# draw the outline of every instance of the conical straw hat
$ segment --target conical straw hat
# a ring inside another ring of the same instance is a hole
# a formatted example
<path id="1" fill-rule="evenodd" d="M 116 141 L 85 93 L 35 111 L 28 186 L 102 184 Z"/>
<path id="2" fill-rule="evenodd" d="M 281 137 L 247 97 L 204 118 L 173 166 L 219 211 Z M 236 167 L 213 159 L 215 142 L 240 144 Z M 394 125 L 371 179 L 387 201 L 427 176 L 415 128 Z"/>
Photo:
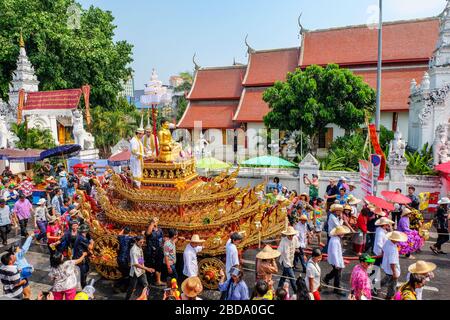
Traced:
<path id="1" fill-rule="evenodd" d="M 199 235 L 198 234 L 194 234 L 194 236 L 193 234 L 190 240 L 188 240 L 188 242 L 201 243 L 207 241 L 205 240 L 200 239 Z"/>
<path id="2" fill-rule="evenodd" d="M 268 245 L 266 245 L 256 256 L 256 258 L 264 260 L 273 259 L 274 259 L 280 256 L 281 254 L 282 253 L 278 251 L 273 249 Z"/>
<path id="3" fill-rule="evenodd" d="M 330 236 L 336 236 L 343 235 L 351 233 L 350 229 L 348 227 L 344 226 L 337 226 L 337 227 L 333 229 L 330 233 Z"/>
<path id="4" fill-rule="evenodd" d="M 287 230 L 285 230 L 281 233 L 286 236 L 297 235 L 298 233 L 292 226 L 288 226 Z"/>
<path id="5" fill-rule="evenodd" d="M 407 235 L 405 233 L 397 231 L 394 231 L 389 233 L 385 236 L 390 240 L 391 240 L 399 242 L 406 242 L 408 239 Z"/>
<path id="6" fill-rule="evenodd" d="M 417 262 L 413 264 L 408 267 L 408 271 L 411 273 L 421 274 L 425 274 L 431 272 L 437 268 L 436 264 L 420 260 L 417 261 Z"/>
<path id="7" fill-rule="evenodd" d="M 383 217 L 379 219 L 375 222 L 376 227 L 377 226 L 390 225 L 394 225 L 395 223 L 395 222 L 385 217 Z"/>

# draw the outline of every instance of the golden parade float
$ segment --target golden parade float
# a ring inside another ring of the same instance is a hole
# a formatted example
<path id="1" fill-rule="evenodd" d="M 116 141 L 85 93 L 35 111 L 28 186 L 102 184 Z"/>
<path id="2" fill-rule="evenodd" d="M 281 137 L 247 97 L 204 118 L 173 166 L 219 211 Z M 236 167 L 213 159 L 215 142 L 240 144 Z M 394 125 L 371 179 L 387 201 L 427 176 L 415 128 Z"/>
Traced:
<path id="1" fill-rule="evenodd" d="M 136 235 L 146 229 L 152 217 L 159 217 L 159 226 L 163 229 L 177 228 L 179 235 L 176 252 L 182 253 L 192 235 L 197 234 L 206 241 L 203 250 L 199 254 L 199 275 L 205 287 L 211 289 L 218 288 L 219 270 L 224 268 L 225 246 L 231 232 L 242 232 L 244 239 L 237 249 L 242 250 L 260 244 L 262 240 L 277 237 L 286 228 L 288 199 L 273 206 L 263 200 L 263 185 L 242 188 L 236 187 L 239 168 L 232 172 L 224 171 L 214 178 L 207 179 L 199 176 L 196 171 L 196 163 L 194 158 L 181 159 L 174 152 L 175 148 L 170 135 L 162 131 L 168 128 L 164 128 L 157 134 L 160 142 L 159 155 L 153 159 L 143 160 L 141 187 L 137 188 L 117 174 L 112 175 L 110 184 L 106 187 L 97 186 L 97 202 L 100 209 L 96 214 L 90 207 L 90 203 L 84 203 L 83 215 L 88 218 L 92 234 L 95 241 L 94 256 L 91 260 L 99 274 L 108 279 L 115 280 L 121 277 L 117 264 L 117 254 L 119 246 L 117 235 L 123 227 L 129 226 Z"/>

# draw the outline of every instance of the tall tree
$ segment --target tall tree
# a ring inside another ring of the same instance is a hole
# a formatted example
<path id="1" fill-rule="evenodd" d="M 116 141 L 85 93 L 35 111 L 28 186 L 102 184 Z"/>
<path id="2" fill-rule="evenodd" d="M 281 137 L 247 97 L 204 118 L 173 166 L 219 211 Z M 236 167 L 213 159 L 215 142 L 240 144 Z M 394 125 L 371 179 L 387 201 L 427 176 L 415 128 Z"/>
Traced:
<path id="1" fill-rule="evenodd" d="M 313 65 L 303 71 L 298 69 L 293 73 L 288 73 L 286 82 L 276 82 L 273 87 L 266 90 L 263 96 L 264 101 L 269 104 L 270 111 L 264 118 L 265 125 L 269 128 L 292 131 L 301 129 L 303 133 L 309 136 L 312 143 L 312 152 L 317 153 L 319 133 L 325 132 L 326 125 L 335 124 L 349 132 L 358 128 L 365 123 L 366 117 L 375 111 L 375 91 L 359 77 L 347 69 L 341 69 L 337 64 L 331 64 L 325 67 Z"/>
<path id="2" fill-rule="evenodd" d="M 186 98 L 187 95 L 190 91 L 192 87 L 193 81 L 193 75 L 191 72 L 185 71 L 187 72 L 183 72 L 179 73 L 179 76 L 183 79 L 183 83 L 178 86 L 175 88 L 175 92 L 184 92 L 184 96 L 179 97 L 176 104 L 177 117 L 177 121 L 179 121 L 182 117 L 188 104 L 188 102 Z"/>
<path id="3" fill-rule="evenodd" d="M 111 109 L 117 102 L 117 96 L 121 89 L 121 80 L 126 80 L 132 72 L 128 65 L 132 62 L 132 45 L 124 41 L 115 42 L 113 38 L 115 29 L 114 18 L 111 13 L 92 6 L 85 10 L 74 0 L 0 0 L 0 97 L 6 98 L 12 73 L 16 66 L 16 61 L 19 50 L 19 37 L 22 30 L 27 52 L 31 62 L 34 66 L 40 85 L 40 90 L 52 90 L 70 88 L 79 88 L 85 84 L 91 84 L 91 104 Z M 80 12 L 79 23 L 74 23 L 78 18 L 77 12 Z"/>

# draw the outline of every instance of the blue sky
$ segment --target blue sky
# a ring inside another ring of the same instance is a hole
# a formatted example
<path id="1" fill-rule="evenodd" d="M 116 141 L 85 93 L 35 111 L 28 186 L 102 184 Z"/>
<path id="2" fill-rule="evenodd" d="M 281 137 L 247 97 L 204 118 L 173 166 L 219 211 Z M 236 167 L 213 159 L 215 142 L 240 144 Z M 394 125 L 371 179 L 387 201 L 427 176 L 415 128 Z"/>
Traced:
<path id="1" fill-rule="evenodd" d="M 192 56 L 196 51 L 198 64 L 202 66 L 219 66 L 232 64 L 234 57 L 237 62 L 247 63 L 246 50 L 244 43 L 245 35 L 249 34 L 249 44 L 257 50 L 299 46 L 297 16 L 303 11 L 303 26 L 308 29 L 315 29 L 349 25 L 370 23 L 376 20 L 376 15 L 378 0 L 228 0 L 113 0 L 78 0 L 85 7 L 93 5 L 112 12 L 116 19 L 116 40 L 126 40 L 134 45 L 133 54 L 134 61 L 132 66 L 135 71 L 135 89 L 143 88 L 144 84 L 150 77 L 152 68 L 156 68 L 160 78 L 166 83 L 169 77 L 180 72 L 193 69 Z M 384 0 L 384 21 L 419 18 L 437 15 L 445 8 L 446 0 Z"/>

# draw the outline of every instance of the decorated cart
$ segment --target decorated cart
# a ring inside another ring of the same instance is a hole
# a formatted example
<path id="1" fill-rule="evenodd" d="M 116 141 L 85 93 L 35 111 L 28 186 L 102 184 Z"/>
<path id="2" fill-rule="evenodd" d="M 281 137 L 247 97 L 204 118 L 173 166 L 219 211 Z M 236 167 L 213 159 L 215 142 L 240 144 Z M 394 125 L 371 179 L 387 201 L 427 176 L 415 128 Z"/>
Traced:
<path id="1" fill-rule="evenodd" d="M 121 275 L 117 267 L 118 233 L 123 227 L 128 226 L 137 234 L 146 229 L 152 217 L 159 217 L 159 226 L 164 229 L 173 228 L 177 229 L 181 239 L 190 239 L 194 233 L 205 239 L 204 249 L 199 255 L 199 275 L 205 287 L 211 289 L 217 288 L 220 268 L 224 268 L 225 245 L 231 232 L 242 232 L 245 238 L 238 248 L 242 250 L 258 244 L 262 240 L 278 236 L 286 227 L 286 207 L 290 201 L 281 202 L 273 206 L 262 201 L 263 186 L 240 188 L 236 187 L 239 168 L 233 172 L 225 171 L 215 178 L 207 179 L 198 176 L 194 158 L 178 162 L 145 162 L 143 172 L 143 181 L 140 189 L 135 188 L 120 175 L 114 174 L 108 187 L 98 185 L 97 200 L 99 207 L 95 211 L 89 203 L 83 203 L 83 214 L 89 221 L 95 242 L 94 256 L 91 260 L 100 274 L 107 279 L 119 279 Z M 182 253 L 188 242 L 180 239 L 177 243 L 177 251 Z"/>

